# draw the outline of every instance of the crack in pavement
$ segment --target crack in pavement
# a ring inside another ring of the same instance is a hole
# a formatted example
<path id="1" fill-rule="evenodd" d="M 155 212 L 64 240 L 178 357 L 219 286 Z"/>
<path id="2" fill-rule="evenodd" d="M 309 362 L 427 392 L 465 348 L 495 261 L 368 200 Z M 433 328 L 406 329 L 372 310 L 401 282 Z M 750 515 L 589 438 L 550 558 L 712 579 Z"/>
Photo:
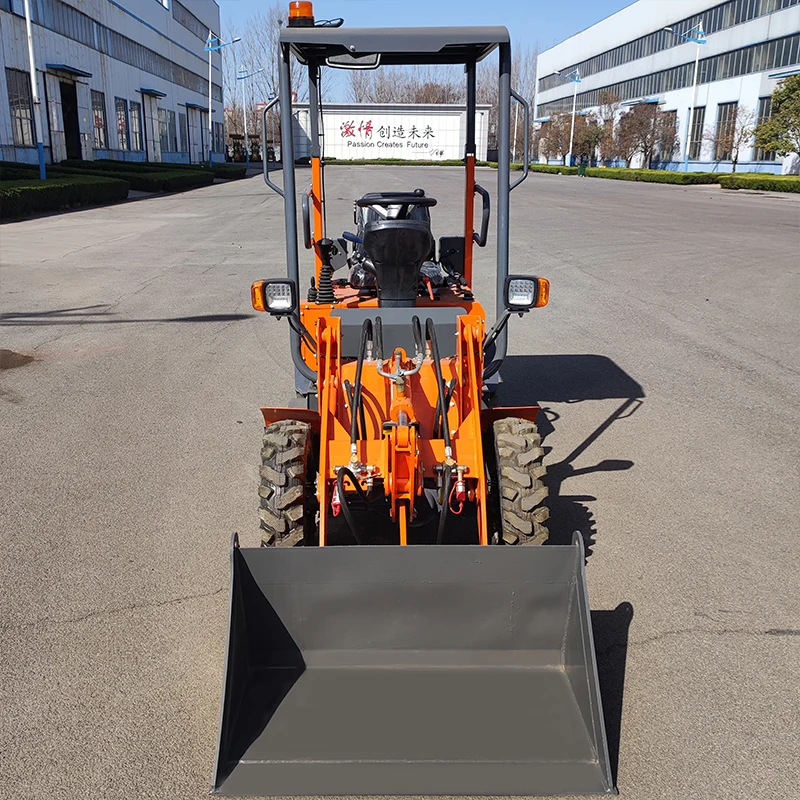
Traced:
<path id="1" fill-rule="evenodd" d="M 720 636 L 737 635 L 756 637 L 768 636 L 773 637 L 781 637 L 800 636 L 800 630 L 785 628 L 772 628 L 764 630 L 740 629 L 732 629 L 688 628 L 682 629 L 665 631 L 646 638 L 628 641 L 627 644 L 615 642 L 602 649 L 596 651 L 597 656 L 605 656 L 616 650 L 623 648 L 630 649 L 648 645 L 670 637 L 677 637 L 695 634 L 708 634 Z"/>
<path id="2" fill-rule="evenodd" d="M 210 591 L 185 595 L 160 601 L 141 603 L 132 603 L 127 605 L 103 609 L 98 609 L 76 617 L 59 619 L 40 618 L 29 622 L 5 624 L 0 625 L 0 632 L 25 629 L 33 627 L 38 627 L 79 623 L 91 619 L 103 616 L 111 616 L 116 614 L 144 609 L 164 607 L 181 603 L 185 601 L 209 598 L 227 591 L 227 586 Z"/>

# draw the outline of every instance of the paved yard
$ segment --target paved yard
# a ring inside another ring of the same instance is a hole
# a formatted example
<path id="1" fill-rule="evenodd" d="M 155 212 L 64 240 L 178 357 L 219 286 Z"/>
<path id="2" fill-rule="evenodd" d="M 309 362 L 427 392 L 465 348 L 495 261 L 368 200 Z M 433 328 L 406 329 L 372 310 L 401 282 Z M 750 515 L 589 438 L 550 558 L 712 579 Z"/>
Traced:
<path id="1" fill-rule="evenodd" d="M 0 348 L 7 349 L 0 374 L 0 798 L 202 798 L 211 779 L 223 663 L 230 532 L 238 529 L 247 545 L 257 542 L 256 493 L 261 404 L 281 404 L 294 386 L 286 324 L 251 313 L 249 282 L 284 272 L 281 202 L 257 177 L 189 192 L 0 226 Z M 539 401 L 546 407 L 554 540 L 576 527 L 593 540 L 588 576 L 611 744 L 623 798 L 797 798 L 800 770 L 798 665 L 800 661 L 800 473 L 800 204 L 798 198 L 536 175 L 513 194 L 512 253 L 515 271 L 541 273 L 552 280 L 552 304 L 511 323 L 511 352 L 500 393 L 510 403 Z M 463 180 L 451 169 L 332 167 L 327 173 L 330 231 L 351 228 L 351 200 L 364 191 L 423 187 L 440 201 L 433 214 L 436 235 L 457 233 Z M 493 298 L 492 240 L 476 263 L 478 297 Z M 493 187 L 496 173 L 484 171 L 479 180 Z"/>

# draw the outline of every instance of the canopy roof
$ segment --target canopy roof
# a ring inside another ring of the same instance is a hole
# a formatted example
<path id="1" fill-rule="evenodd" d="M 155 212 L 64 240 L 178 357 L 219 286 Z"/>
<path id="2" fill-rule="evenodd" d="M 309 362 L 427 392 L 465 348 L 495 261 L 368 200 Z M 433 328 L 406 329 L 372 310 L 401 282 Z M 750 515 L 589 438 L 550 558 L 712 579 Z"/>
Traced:
<path id="1" fill-rule="evenodd" d="M 466 63 L 473 59 L 480 61 L 492 52 L 498 45 L 510 42 L 509 31 L 503 26 L 469 27 L 346 28 L 304 27 L 283 28 L 280 33 L 280 42 L 288 45 L 303 64 L 315 59 L 321 61 L 333 56 L 350 55 L 356 57 L 381 53 L 381 65 L 410 64 L 453 64 Z"/>

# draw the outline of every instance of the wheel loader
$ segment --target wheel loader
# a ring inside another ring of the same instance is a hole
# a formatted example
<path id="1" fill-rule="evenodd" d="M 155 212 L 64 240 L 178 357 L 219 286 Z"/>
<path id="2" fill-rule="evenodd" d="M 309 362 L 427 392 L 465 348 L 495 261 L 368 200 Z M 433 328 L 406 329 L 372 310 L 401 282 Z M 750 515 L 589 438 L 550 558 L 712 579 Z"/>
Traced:
<path id="1" fill-rule="evenodd" d="M 310 2 L 292 3 L 288 24 L 280 31 L 280 93 L 262 112 L 280 103 L 283 180 L 280 187 L 264 162 L 265 183 L 282 197 L 285 213 L 287 275 L 251 285 L 252 307 L 287 321 L 298 396 L 284 407 L 265 407 L 259 490 L 261 547 L 243 548 L 234 534 L 227 657 L 213 793 L 226 796 L 614 794 L 596 668 L 580 536 L 569 546 L 547 545 L 545 469 L 535 407 L 499 407 L 487 387 L 504 362 L 509 319 L 548 304 L 549 284 L 545 278 L 509 269 L 509 195 L 527 177 L 527 167 L 510 183 L 510 102 L 522 105 L 526 136 L 530 126 L 528 102 L 511 88 L 511 40 L 505 27 L 367 29 L 315 23 Z M 463 229 L 433 238 L 437 200 L 419 187 L 387 192 L 376 167 L 374 191 L 354 199 L 354 231 L 326 231 L 320 68 L 361 69 L 417 65 L 463 65 L 466 84 Z M 488 244 L 492 194 L 476 181 L 476 64 L 496 52 L 499 68 L 495 323 L 488 326 L 486 310 L 472 293 L 473 252 Z M 311 139 L 310 185 L 300 193 L 302 233 L 299 237 L 291 80 L 293 59 L 307 72 Z M 299 238 L 313 261 L 313 278 L 301 287 Z"/>

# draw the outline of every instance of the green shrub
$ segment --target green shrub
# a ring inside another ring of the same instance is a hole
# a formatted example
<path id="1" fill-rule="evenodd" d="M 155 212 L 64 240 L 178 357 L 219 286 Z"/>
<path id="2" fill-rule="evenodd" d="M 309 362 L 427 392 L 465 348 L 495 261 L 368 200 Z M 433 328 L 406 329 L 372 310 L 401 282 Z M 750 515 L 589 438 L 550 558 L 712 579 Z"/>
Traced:
<path id="1" fill-rule="evenodd" d="M 65 167 L 92 170 L 130 172 L 145 172 L 149 173 L 167 171 L 199 172 L 210 171 L 206 164 L 197 164 L 142 161 L 123 161 L 111 159 L 99 159 L 94 161 L 74 160 L 65 160 L 59 163 Z M 211 171 L 215 177 L 227 179 L 245 178 L 246 170 L 246 165 L 225 164 L 214 164 Z"/>
<path id="2" fill-rule="evenodd" d="M 643 182 L 664 183 L 682 185 L 713 184 L 718 182 L 719 175 L 715 173 L 693 172 L 688 173 L 671 171 L 628 168 L 587 168 L 587 177 L 593 177 L 609 179 Z"/>
<path id="3" fill-rule="evenodd" d="M 228 180 L 244 178 L 246 175 L 246 165 L 220 164 L 214 164 L 212 168 L 215 177 Z"/>
<path id="4" fill-rule="evenodd" d="M 127 181 L 116 178 L 73 176 L 49 178 L 45 181 L 28 179 L 0 182 L 0 217 L 9 218 L 62 209 L 68 207 L 102 204 L 125 199 L 128 195 L 129 185 Z"/>
<path id="5" fill-rule="evenodd" d="M 576 175 L 578 168 L 561 165 L 548 165 L 532 163 L 529 166 L 532 172 L 551 174 Z M 523 164 L 512 164 L 511 169 L 517 171 L 521 171 Z"/>
<path id="6" fill-rule="evenodd" d="M 214 181 L 214 174 L 208 170 L 175 170 L 139 171 L 135 170 L 125 171 L 113 168 L 105 169 L 95 165 L 103 162 L 78 162 L 82 164 L 92 164 L 92 167 L 82 167 L 66 166 L 77 162 L 62 162 L 57 167 L 58 171 L 64 174 L 85 175 L 101 175 L 109 177 L 119 177 L 129 182 L 130 188 L 137 191 L 154 192 L 166 192 L 179 191 L 209 185 Z"/>
<path id="7" fill-rule="evenodd" d="M 787 175 L 755 174 L 732 174 L 719 176 L 719 182 L 722 187 L 728 189 L 744 189 L 766 191 L 791 192 L 800 193 L 800 177 Z"/>
<path id="8" fill-rule="evenodd" d="M 0 181 L 29 180 L 38 179 L 38 166 L 35 170 L 22 168 L 20 169 L 4 167 L 0 170 Z M 48 176 L 50 172 L 48 167 Z"/>

